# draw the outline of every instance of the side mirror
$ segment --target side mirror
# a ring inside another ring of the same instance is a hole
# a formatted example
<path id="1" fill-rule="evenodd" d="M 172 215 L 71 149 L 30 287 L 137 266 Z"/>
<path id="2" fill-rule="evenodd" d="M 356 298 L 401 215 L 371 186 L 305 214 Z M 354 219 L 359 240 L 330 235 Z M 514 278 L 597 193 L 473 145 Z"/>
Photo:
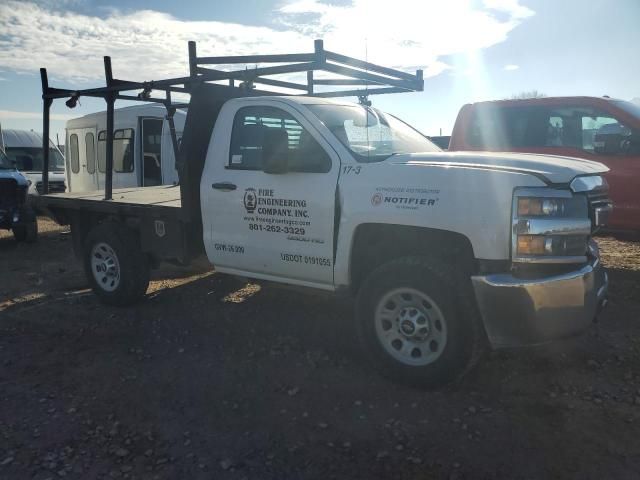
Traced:
<path id="1" fill-rule="evenodd" d="M 265 128 L 262 146 L 262 150 L 263 172 L 270 174 L 281 174 L 288 172 L 288 158 L 289 154 L 288 137 L 286 130 L 278 128 Z"/>

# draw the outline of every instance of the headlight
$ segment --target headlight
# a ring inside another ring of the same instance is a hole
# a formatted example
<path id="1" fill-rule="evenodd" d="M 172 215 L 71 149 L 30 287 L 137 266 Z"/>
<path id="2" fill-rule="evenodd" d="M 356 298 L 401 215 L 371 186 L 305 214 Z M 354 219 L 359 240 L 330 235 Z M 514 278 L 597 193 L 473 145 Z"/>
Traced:
<path id="1" fill-rule="evenodd" d="M 591 233 L 591 222 L 589 218 L 587 199 L 584 195 L 574 195 L 570 191 L 545 188 L 539 189 L 521 189 L 514 192 L 513 220 L 512 258 L 514 262 L 565 263 L 579 263 L 585 261 L 589 237 Z"/>
<path id="2" fill-rule="evenodd" d="M 517 197 L 517 215 L 520 217 L 538 217 L 542 216 L 551 217 L 571 217 L 575 218 L 588 217 L 588 209 L 586 199 L 582 197 L 561 198 L 525 197 Z"/>

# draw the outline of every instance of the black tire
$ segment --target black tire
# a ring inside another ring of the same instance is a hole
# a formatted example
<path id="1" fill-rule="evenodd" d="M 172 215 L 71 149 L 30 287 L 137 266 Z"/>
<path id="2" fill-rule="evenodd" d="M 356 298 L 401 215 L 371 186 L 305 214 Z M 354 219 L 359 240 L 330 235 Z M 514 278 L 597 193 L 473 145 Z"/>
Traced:
<path id="1" fill-rule="evenodd" d="M 468 278 L 459 278 L 451 268 L 438 260 L 421 257 L 407 257 L 391 261 L 377 268 L 368 276 L 359 290 L 356 306 L 357 331 L 361 344 L 377 369 L 385 376 L 392 380 L 423 388 L 435 388 L 456 380 L 471 369 L 480 358 L 486 344 L 484 332 L 476 308 Z M 417 318 L 407 329 L 412 333 L 419 334 L 420 322 L 431 327 L 414 341 L 407 343 L 406 331 L 401 331 L 405 311 Z M 393 299 L 398 295 L 411 302 L 418 302 L 425 307 L 416 314 L 416 308 L 396 306 Z M 398 314 L 383 314 L 376 319 L 377 308 L 391 312 L 403 312 Z M 396 356 L 405 356 L 400 359 L 394 357 L 390 351 L 394 347 L 397 351 Z M 432 363 L 417 365 L 408 362 L 422 362 Z M 419 294 L 427 296 L 431 301 L 425 301 Z M 385 332 L 389 335 L 386 340 L 381 338 Z M 410 292 L 405 296 L 399 293 L 393 292 Z M 383 306 L 384 299 L 391 299 Z M 427 350 L 426 354 L 421 353 L 421 349 Z"/>
<path id="2" fill-rule="evenodd" d="M 144 297 L 149 284 L 150 272 L 149 257 L 141 251 L 138 237 L 132 230 L 116 222 L 106 222 L 97 226 L 90 231 L 85 241 L 83 254 L 85 273 L 94 293 L 98 296 L 103 303 L 118 306 L 126 306 L 135 303 Z M 118 268 L 117 282 L 113 278 L 105 280 L 105 276 L 100 277 L 100 273 L 94 274 L 92 260 L 95 255 L 94 248 L 99 249 L 101 245 L 109 249 L 116 257 Z M 103 282 L 97 279 L 102 278 Z"/>
<path id="3" fill-rule="evenodd" d="M 25 224 L 17 226 L 12 229 L 15 240 L 19 242 L 34 243 L 37 239 L 38 235 L 38 231 L 37 220 L 34 219 Z"/>

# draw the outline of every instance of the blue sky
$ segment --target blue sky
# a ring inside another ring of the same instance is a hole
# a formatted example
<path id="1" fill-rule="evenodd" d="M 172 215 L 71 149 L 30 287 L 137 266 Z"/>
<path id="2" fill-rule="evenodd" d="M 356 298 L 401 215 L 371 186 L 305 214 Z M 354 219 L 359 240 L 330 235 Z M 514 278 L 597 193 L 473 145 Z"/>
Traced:
<path id="1" fill-rule="evenodd" d="M 3 0 L 0 7 L 0 119 L 3 127 L 41 130 L 40 66 L 47 66 L 53 86 L 86 88 L 103 84 L 102 55 L 112 54 L 115 77 L 140 80 L 183 75 L 187 72 L 186 41 L 197 40 L 202 55 L 213 55 L 311 51 L 315 37 L 325 39 L 325 48 L 364 59 L 366 51 L 370 61 L 408 70 L 425 68 L 425 92 L 374 97 L 375 106 L 401 117 L 428 135 L 450 134 L 458 109 L 466 102 L 503 98 L 534 89 L 547 95 L 607 95 L 629 100 L 640 97 L 640 54 L 640 1 L 636 0 L 465 0 L 433 1 L 319 0 L 167 1 L 40 0 L 35 2 Z M 65 119 L 104 109 L 104 102 L 85 98 L 77 109 L 68 110 L 62 101 L 54 102 L 52 132 L 63 136 Z"/>

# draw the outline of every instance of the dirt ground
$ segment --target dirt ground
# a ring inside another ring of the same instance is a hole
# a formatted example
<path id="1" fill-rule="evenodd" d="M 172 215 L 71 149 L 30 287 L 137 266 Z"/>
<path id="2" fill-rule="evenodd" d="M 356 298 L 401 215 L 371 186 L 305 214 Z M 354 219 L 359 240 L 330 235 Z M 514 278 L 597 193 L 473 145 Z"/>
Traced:
<path id="1" fill-rule="evenodd" d="M 0 479 L 112 478 L 147 479 L 318 479 L 330 478 L 449 479 L 482 478 L 639 478 L 640 463 L 640 243 L 604 237 L 599 240 L 611 278 L 611 303 L 596 325 L 582 337 L 543 348 L 493 352 L 461 383 L 433 393 L 415 390 L 381 379 L 362 358 L 353 338 L 350 303 L 244 283 L 213 273 L 157 272 L 146 300 L 133 309 L 103 307 L 88 290 L 79 265 L 72 255 L 70 234 L 50 221 L 40 219 L 41 236 L 36 245 L 16 244 L 10 235 L 0 234 Z"/>

